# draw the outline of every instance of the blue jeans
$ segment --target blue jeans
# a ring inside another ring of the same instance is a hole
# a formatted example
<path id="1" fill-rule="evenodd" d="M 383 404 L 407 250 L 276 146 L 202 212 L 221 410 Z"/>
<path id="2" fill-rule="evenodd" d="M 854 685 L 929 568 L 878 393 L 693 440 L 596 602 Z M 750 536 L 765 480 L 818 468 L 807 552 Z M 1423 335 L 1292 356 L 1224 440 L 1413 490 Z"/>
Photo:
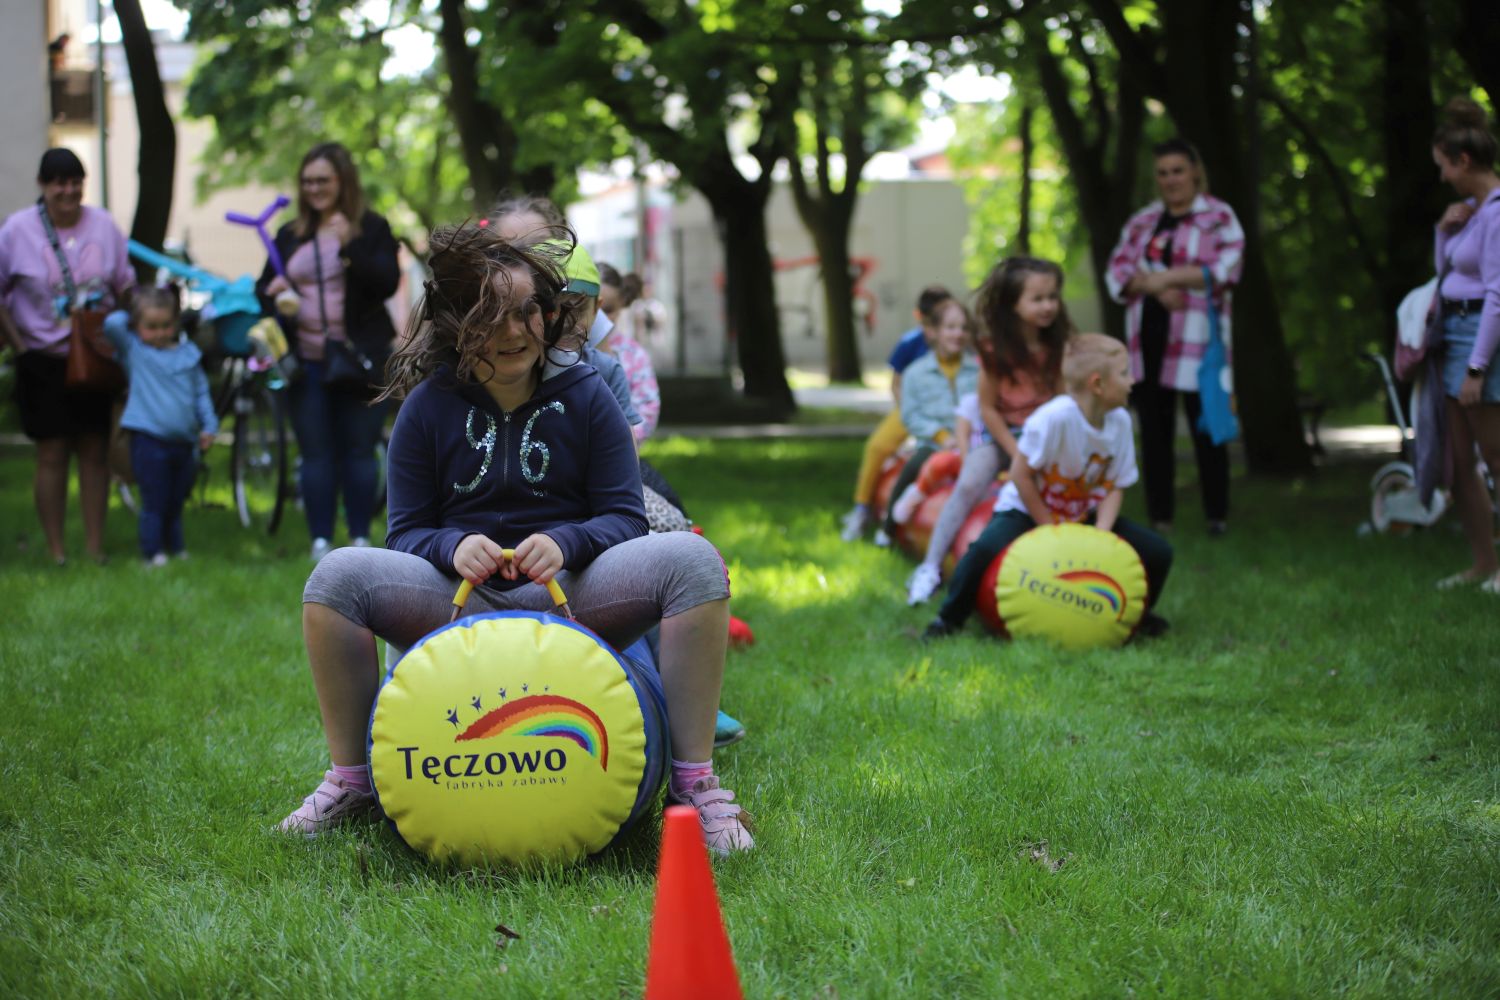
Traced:
<path id="1" fill-rule="evenodd" d="M 1443 319 L 1443 374 L 1444 390 L 1447 396 L 1456 399 L 1467 372 L 1470 355 L 1477 337 L 1480 320 L 1480 313 L 1470 313 L 1466 316 L 1455 314 L 1446 315 Z M 1500 403 L 1500 365 L 1492 362 L 1481 385 L 1481 400 L 1485 403 Z"/>
<path id="2" fill-rule="evenodd" d="M 195 446 L 192 442 L 168 441 L 140 431 L 131 431 L 130 447 L 132 467 L 140 495 L 138 522 L 139 541 L 143 557 L 149 559 L 164 551 L 176 553 L 184 550 L 181 514 L 197 473 Z"/>
<path id="3" fill-rule="evenodd" d="M 383 426 L 385 404 L 372 406 L 362 394 L 327 389 L 322 382 L 323 363 L 303 361 L 301 377 L 290 388 L 290 415 L 301 458 L 300 486 L 311 538 L 333 538 L 338 496 L 342 492 L 348 530 L 351 538 L 369 537 L 378 476 L 375 448 Z"/>

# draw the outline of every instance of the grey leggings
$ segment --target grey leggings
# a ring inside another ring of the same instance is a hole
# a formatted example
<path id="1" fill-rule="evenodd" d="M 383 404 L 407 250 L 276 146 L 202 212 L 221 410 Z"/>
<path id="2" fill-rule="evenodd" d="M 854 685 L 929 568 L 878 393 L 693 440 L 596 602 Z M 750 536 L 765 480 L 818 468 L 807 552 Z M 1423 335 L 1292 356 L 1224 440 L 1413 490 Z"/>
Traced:
<path id="1" fill-rule="evenodd" d="M 936 567 L 941 567 L 945 555 L 961 527 L 984 492 L 1000 471 L 1009 467 L 1009 455 L 1003 452 L 995 442 L 989 442 L 970 449 L 963 459 L 959 476 L 932 532 L 924 562 Z"/>
<path id="2" fill-rule="evenodd" d="M 578 621 L 617 648 L 624 649 L 661 620 L 731 595 L 726 567 L 713 544 L 692 533 L 676 532 L 635 538 L 606 550 L 580 573 L 562 572 L 556 576 Z M 303 602 L 325 605 L 398 649 L 408 648 L 427 633 L 449 621 L 459 577 L 440 571 L 422 557 L 385 549 L 343 547 L 326 555 L 315 567 L 305 587 Z M 485 584 L 475 588 L 463 613 L 508 610 L 548 611 L 554 606 L 544 586 L 530 583 L 503 592 Z"/>

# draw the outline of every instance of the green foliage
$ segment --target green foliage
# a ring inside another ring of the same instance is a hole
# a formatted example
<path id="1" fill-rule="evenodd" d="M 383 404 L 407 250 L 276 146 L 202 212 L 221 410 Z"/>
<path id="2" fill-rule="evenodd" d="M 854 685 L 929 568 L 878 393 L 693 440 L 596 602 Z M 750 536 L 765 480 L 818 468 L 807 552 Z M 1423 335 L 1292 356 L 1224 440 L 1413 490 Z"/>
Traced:
<path id="1" fill-rule="evenodd" d="M 340 141 L 352 150 L 372 208 L 392 217 L 398 230 L 468 213 L 467 169 L 444 106 L 437 72 L 430 70 L 418 77 L 384 78 L 384 68 L 392 53 L 384 33 L 402 22 L 378 26 L 346 12 L 346 4 L 326 2 L 291 7 L 247 0 L 227 6 L 210 0 L 192 0 L 190 38 L 204 44 L 204 55 L 193 75 L 187 96 L 186 113 L 215 120 L 215 135 L 205 153 L 197 181 L 200 193 L 257 181 L 294 191 L 300 158 L 318 141 Z"/>
<path id="2" fill-rule="evenodd" d="M 187 114 L 214 119 L 216 131 L 199 174 L 200 191 L 231 187 L 251 180 L 286 186 L 294 183 L 300 157 L 317 141 L 340 140 L 353 151 L 373 207 L 407 230 L 471 215 L 478 199 L 448 105 L 448 79 L 441 60 L 414 76 L 395 75 L 387 69 L 392 53 L 389 33 L 414 26 L 436 33 L 436 14 L 416 3 L 392 3 L 386 23 L 370 23 L 367 8 L 339 0 L 284 4 L 268 0 L 181 0 L 192 16 L 189 37 L 205 44 L 206 56 L 193 76 L 187 99 Z M 572 167 L 618 155 L 624 140 L 604 106 L 555 68 L 559 53 L 544 46 L 524 44 L 517 34 L 521 20 L 500 17 L 478 32 L 479 97 L 494 103 L 516 135 L 513 166 L 519 175 L 540 166 L 555 167 L 561 181 L 551 193 L 564 202 L 577 190 Z"/>
<path id="3" fill-rule="evenodd" d="M 989 105 L 963 105 L 952 109 L 956 132 L 948 153 L 970 208 L 968 233 L 965 242 L 965 277 L 975 287 L 998 261 L 1017 252 L 1014 244 L 1020 225 L 1020 190 L 1021 144 L 1017 129 L 1023 98 L 1014 91 L 1009 99 Z M 1037 107 L 1033 121 L 1034 157 L 1031 168 L 1030 254 L 1060 262 L 1068 273 L 1088 265 L 1088 248 L 1068 176 L 1067 163 L 1048 127 L 1050 121 L 1044 108 Z"/>
<path id="4" fill-rule="evenodd" d="M 714 866 L 719 895 L 747 997 L 1233 996 L 1482 997 L 1500 990 L 1494 898 L 1500 885 L 1500 739 L 1489 598 L 1474 591 L 1436 594 L 1429 583 L 1465 558 L 1458 535 L 1356 539 L 1370 467 L 1336 467 L 1309 481 L 1235 483 L 1240 518 L 1229 538 L 1211 542 L 1185 513 L 1164 608 L 1176 627 L 1161 641 L 1066 656 L 1047 646 L 967 636 L 924 647 L 914 639 L 928 611 L 904 608 L 901 583 L 911 566 L 893 553 L 839 542 L 834 525 L 860 452 L 856 441 L 664 439 L 645 447 L 730 561 L 735 611 L 755 628 L 756 645 L 730 657 L 724 706 L 749 726 L 748 740 L 717 755 L 717 768 L 758 820 L 756 851 Z M 527 872 L 451 870 L 421 862 L 382 823 L 351 828 L 315 842 L 281 840 L 269 830 L 316 782 L 328 759 L 297 621 L 307 551 L 294 520 L 275 541 L 237 529 L 227 511 L 189 508 L 185 530 L 194 558 L 153 572 L 134 565 L 132 519 L 116 508 L 108 523 L 112 565 L 48 566 L 29 500 L 30 452 L 0 454 L 0 520 L 14 527 L 0 571 L 7 626 L 0 636 L 0 697 L 13 709 L 0 734 L 6 793 L 0 800 L 0 993 L 9 996 L 301 996 L 404 996 L 639 997 L 643 983 L 659 826 L 653 816 L 621 846 L 584 865 Z M 497 949 L 497 921 L 521 936 Z"/>
<path id="5" fill-rule="evenodd" d="M 1403 292 L 1432 278 L 1430 266 L 1417 274 L 1387 274 L 1386 245 L 1392 220 L 1386 184 L 1380 94 L 1384 73 L 1381 28 L 1387 13 L 1376 0 L 1352 0 L 1335 5 L 1279 4 L 1259 24 L 1265 85 L 1275 98 L 1260 105 L 1262 227 L 1272 252 L 1266 256 L 1277 286 L 1288 342 L 1297 359 L 1302 388 L 1342 402 L 1370 395 L 1372 384 L 1365 367 L 1350 362 L 1366 350 L 1390 350 L 1394 317 L 1384 309 L 1382 281 L 1394 281 Z M 1461 63 L 1437 57 L 1433 85 L 1436 96 L 1459 92 L 1466 84 Z M 1435 205 L 1453 193 L 1438 190 L 1435 168 L 1432 173 Z M 1340 208 L 1340 187 L 1353 208 L 1353 220 Z M 1427 149 L 1405 151 L 1425 163 Z M 1283 101 L 1293 118 L 1278 105 Z"/>

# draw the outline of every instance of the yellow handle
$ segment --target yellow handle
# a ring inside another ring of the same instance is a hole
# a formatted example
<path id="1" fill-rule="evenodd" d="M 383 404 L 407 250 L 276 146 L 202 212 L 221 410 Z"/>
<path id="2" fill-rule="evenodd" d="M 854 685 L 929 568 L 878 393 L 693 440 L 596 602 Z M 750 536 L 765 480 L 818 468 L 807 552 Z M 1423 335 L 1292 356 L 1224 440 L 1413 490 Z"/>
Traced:
<path id="1" fill-rule="evenodd" d="M 463 579 L 452 602 L 456 610 L 464 607 L 472 592 L 474 585 L 467 580 Z M 567 599 L 555 577 L 546 584 L 548 591 L 557 607 L 562 607 L 567 603 Z M 515 555 L 514 549 L 502 549 L 502 556 L 508 561 L 514 560 Z"/>

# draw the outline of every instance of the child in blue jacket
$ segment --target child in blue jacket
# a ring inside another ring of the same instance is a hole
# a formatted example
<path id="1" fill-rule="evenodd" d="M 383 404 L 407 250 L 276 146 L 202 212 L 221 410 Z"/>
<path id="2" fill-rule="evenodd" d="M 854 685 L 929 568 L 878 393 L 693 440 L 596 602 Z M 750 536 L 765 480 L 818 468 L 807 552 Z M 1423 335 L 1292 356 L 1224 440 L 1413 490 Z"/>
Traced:
<path id="1" fill-rule="evenodd" d="M 560 301 L 566 285 L 557 251 L 508 243 L 492 228 L 466 224 L 434 231 L 424 303 L 406 342 L 391 359 L 387 393 L 406 395 L 389 444 L 387 549 L 338 548 L 317 564 L 304 590 L 303 628 L 332 761 L 322 783 L 280 825 L 286 833 L 314 836 L 371 811 L 375 803 L 367 766 L 366 731 L 379 679 L 374 637 L 405 648 L 448 620 L 460 577 L 476 585 L 468 607 L 476 611 L 552 609 L 545 583 L 557 578 L 578 620 L 616 648 L 624 648 L 660 622 L 660 664 L 673 752 L 668 798 L 696 809 L 707 846 L 717 854 L 752 848 L 748 819 L 712 771 L 711 754 L 727 644 L 729 582 L 723 560 L 707 540 L 688 532 L 648 535 L 634 441 L 622 411 L 595 368 L 578 364 L 546 377 L 546 354 L 578 321 Z"/>
<path id="2" fill-rule="evenodd" d="M 198 451 L 210 448 L 218 428 L 199 349 L 181 336 L 179 300 L 175 292 L 161 287 L 138 290 L 129 313 L 118 311 L 106 318 L 104 330 L 129 378 L 129 394 L 121 425 L 131 432 L 131 464 L 140 495 L 138 530 L 142 555 L 149 566 L 165 566 L 169 554 L 186 557 L 181 515 L 197 472 Z"/>

